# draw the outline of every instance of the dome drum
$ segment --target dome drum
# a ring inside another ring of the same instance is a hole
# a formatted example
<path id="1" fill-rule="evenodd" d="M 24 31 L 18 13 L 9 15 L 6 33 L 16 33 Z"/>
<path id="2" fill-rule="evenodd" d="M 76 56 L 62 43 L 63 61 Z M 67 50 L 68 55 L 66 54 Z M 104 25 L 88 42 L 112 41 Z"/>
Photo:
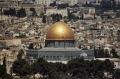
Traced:
<path id="1" fill-rule="evenodd" d="M 61 47 L 74 47 L 76 45 L 74 43 L 76 42 L 73 40 L 46 40 L 45 43 L 45 47 L 56 47 L 54 48 Z"/>

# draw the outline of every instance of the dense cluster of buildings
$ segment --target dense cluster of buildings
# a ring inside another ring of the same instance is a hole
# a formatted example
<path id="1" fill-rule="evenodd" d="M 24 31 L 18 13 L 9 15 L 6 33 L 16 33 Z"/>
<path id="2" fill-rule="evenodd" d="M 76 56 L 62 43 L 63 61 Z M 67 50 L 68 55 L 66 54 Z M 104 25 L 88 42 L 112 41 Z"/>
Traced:
<path id="1" fill-rule="evenodd" d="M 85 59 L 92 60 L 96 59 L 103 60 L 106 58 L 99 59 L 94 57 L 94 51 L 95 47 L 97 49 L 101 48 L 109 51 L 113 48 L 116 49 L 116 50 L 119 55 L 120 43 L 120 17 L 118 17 L 118 13 L 119 11 L 114 12 L 113 10 L 105 11 L 102 13 L 94 7 L 86 7 L 82 6 L 82 4 L 78 3 L 81 1 L 77 0 L 7 0 L 0 0 L 0 5 L 4 5 L 5 6 L 0 6 L 1 7 L 0 28 L 0 62 L 2 65 L 3 58 L 6 57 L 7 59 L 8 68 L 9 70 L 12 65 L 12 63 L 16 60 L 19 50 L 23 49 L 25 54 L 24 54 L 29 61 L 31 63 L 35 61 L 40 57 L 44 58 L 50 62 L 61 62 L 66 63 L 70 60 L 76 58 L 84 57 Z M 9 10 L 9 6 L 11 8 L 15 8 L 17 13 L 17 11 L 22 8 L 25 9 L 26 16 L 24 18 L 16 17 L 17 16 L 4 15 L 4 11 Z M 120 60 L 116 58 L 111 58 L 111 62 L 112 61 L 116 63 L 116 67 L 119 68 L 120 66 Z M 92 4 L 97 5 L 99 4 L 101 0 L 95 0 L 97 1 L 92 3 Z M 33 14 L 36 13 L 35 17 Z M 58 24 L 56 25 L 57 20 Z M 33 9 L 32 11 L 30 10 Z"/>

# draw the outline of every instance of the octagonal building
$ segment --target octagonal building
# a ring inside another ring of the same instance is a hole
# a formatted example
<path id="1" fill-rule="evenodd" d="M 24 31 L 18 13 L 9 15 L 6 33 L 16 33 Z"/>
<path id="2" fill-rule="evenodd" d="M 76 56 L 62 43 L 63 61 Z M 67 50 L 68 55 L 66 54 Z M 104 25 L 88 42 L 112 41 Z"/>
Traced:
<path id="1" fill-rule="evenodd" d="M 47 35 L 46 33 L 45 47 L 41 49 L 30 49 L 26 50 L 27 57 L 30 61 L 31 63 L 35 61 L 39 58 L 42 58 L 48 61 L 49 62 L 59 62 L 66 63 L 70 60 L 77 58 L 79 58 L 83 57 L 85 59 L 90 60 L 94 59 L 94 54 L 93 50 L 82 50 L 76 47 L 75 46 L 75 40 L 74 33 L 71 28 L 72 27 L 69 27 L 66 23 L 59 21 L 61 22 L 57 22 L 48 28 Z"/>

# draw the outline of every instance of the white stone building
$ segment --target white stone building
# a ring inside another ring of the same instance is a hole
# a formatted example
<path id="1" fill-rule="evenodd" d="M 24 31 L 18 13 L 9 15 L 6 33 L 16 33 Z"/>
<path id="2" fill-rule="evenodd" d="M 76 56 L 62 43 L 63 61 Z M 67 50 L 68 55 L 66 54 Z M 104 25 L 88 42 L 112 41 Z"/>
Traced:
<path id="1" fill-rule="evenodd" d="M 48 16 L 52 14 L 61 14 L 64 18 L 64 16 L 68 16 L 68 12 L 67 9 L 47 9 L 46 12 L 47 17 Z"/>
<path id="2" fill-rule="evenodd" d="M 3 49 L 3 50 L 0 51 L 0 64 L 3 64 L 3 60 L 5 56 L 6 58 L 6 63 L 7 73 L 10 73 L 10 70 L 14 61 L 16 60 L 17 56 L 18 53 L 15 51 Z"/>
<path id="3" fill-rule="evenodd" d="M 36 0 L 36 4 L 46 5 L 49 6 L 50 4 L 51 2 L 52 4 L 53 0 Z"/>
<path id="4" fill-rule="evenodd" d="M 68 3 L 70 5 L 74 5 L 78 3 L 78 0 L 60 0 L 60 2 L 64 3 Z"/>
<path id="5" fill-rule="evenodd" d="M 12 45 L 16 46 L 20 46 L 21 44 L 21 39 L 10 39 L 8 40 L 0 40 L 0 43 L 3 43 L 7 46 L 14 46 Z"/>

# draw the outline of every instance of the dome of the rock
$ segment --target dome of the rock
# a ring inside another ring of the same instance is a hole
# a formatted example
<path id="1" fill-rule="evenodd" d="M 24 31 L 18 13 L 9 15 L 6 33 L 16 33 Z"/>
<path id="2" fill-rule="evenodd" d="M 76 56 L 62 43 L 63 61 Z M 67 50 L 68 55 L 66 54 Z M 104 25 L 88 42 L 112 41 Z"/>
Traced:
<path id="1" fill-rule="evenodd" d="M 66 23 L 62 22 L 57 22 L 51 26 L 50 27 L 48 30 L 47 34 L 46 35 L 46 40 L 74 40 L 74 32 L 72 30 Z"/>

